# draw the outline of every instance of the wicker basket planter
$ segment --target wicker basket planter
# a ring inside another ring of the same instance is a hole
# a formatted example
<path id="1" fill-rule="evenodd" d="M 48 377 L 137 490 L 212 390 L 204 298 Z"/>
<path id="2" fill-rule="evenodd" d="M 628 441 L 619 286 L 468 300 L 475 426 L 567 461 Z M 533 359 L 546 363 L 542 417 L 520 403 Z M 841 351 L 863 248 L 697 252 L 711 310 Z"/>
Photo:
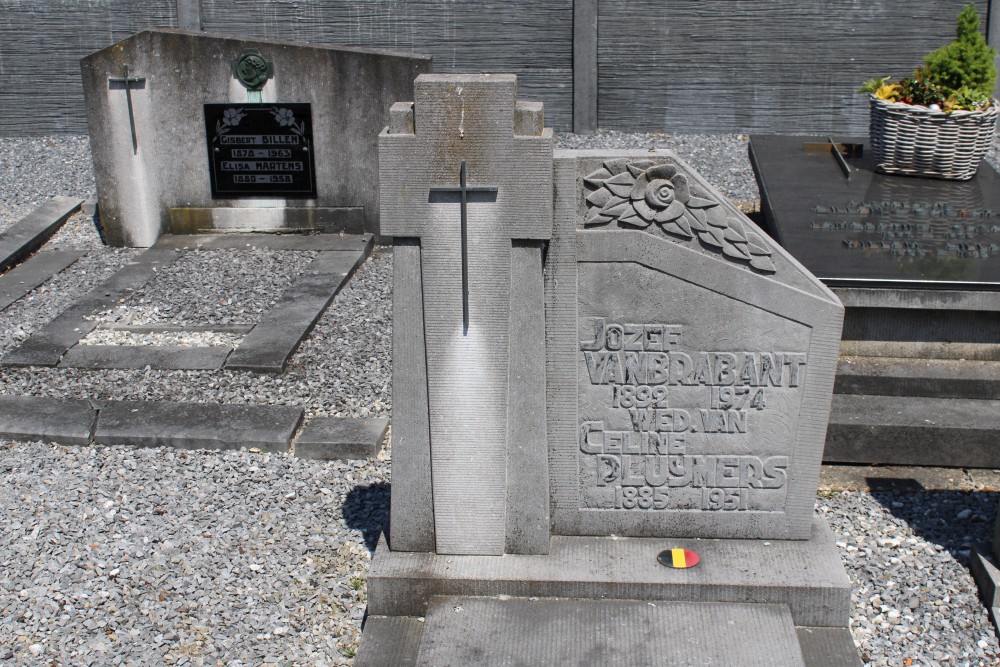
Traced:
<path id="1" fill-rule="evenodd" d="M 899 102 L 888 102 L 870 96 L 871 107 L 870 124 L 870 139 L 877 170 L 885 174 L 918 176 L 954 180 L 969 180 L 976 174 L 979 164 L 992 144 L 998 113 L 998 104 L 996 99 L 986 111 L 955 111 L 949 114 Z"/>

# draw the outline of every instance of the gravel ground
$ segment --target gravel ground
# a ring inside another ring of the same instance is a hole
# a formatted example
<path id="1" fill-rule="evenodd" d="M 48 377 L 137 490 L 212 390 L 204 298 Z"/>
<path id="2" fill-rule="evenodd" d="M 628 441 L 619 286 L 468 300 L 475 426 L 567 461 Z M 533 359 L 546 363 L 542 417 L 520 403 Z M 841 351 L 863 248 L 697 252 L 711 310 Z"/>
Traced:
<path id="1" fill-rule="evenodd" d="M 322 463 L 248 451 L 217 453 L 104 447 L 80 448 L 0 440 L 0 665 L 347 665 L 358 642 L 370 550 L 385 519 L 388 499 L 388 448 L 375 461 Z M 829 519 L 854 587 L 852 630 L 864 659 L 871 665 L 999 665 L 1000 647 L 967 569 L 969 545 L 990 540 L 999 494 L 997 492 L 823 493 L 816 509 Z M 390 413 L 391 253 L 377 250 L 332 304 L 280 377 L 221 371 L 85 371 L 73 369 L 0 369 L 0 393 L 60 397 L 299 405 L 310 415 L 374 416 Z M 169 323 L 192 325 L 251 324 L 306 264 L 312 253 L 245 251 L 189 251 L 142 290 L 101 317 L 116 324 Z M 0 229 L 55 193 L 91 197 L 93 185 L 85 137 L 0 140 Z M 88 255 L 0 315 L 0 354 L 10 349 L 138 253 L 102 247 L 90 219 L 77 214 L 46 247 L 90 249 Z M 746 136 L 632 135 L 608 132 L 585 137 L 560 135 L 558 147 L 673 148 L 733 200 L 751 204 L 758 196 L 746 155 Z M 151 340 L 133 332 L 101 331 L 90 342 Z M 230 344 L 239 338 L 200 333 L 185 344 Z M 173 334 L 154 334 L 151 339 L 176 343 Z"/>

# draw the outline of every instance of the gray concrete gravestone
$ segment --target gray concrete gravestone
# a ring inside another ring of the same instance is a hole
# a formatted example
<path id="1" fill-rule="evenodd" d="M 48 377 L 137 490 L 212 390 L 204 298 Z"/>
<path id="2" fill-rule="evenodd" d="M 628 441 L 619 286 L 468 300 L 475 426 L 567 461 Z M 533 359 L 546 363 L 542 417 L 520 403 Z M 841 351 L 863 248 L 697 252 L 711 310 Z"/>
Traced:
<path id="1" fill-rule="evenodd" d="M 388 107 L 401 96 L 411 96 L 413 77 L 430 70 L 430 57 L 415 54 L 229 37 L 179 30 L 143 31 L 82 59 L 81 63 L 103 238 L 108 245 L 149 247 L 164 233 L 325 231 L 378 234 L 378 205 L 373 184 L 377 171 L 376 135 L 385 123 Z M 296 183 L 301 180 L 311 183 L 315 191 Z"/>
<path id="2" fill-rule="evenodd" d="M 394 104 L 389 127 L 380 136 L 380 196 L 383 232 L 394 237 L 394 398 L 391 526 L 375 555 L 368 583 L 369 617 L 357 665 L 416 664 L 653 664 L 859 664 L 847 629 L 850 588 L 828 528 L 813 510 L 844 310 L 836 297 L 675 155 L 665 151 L 611 152 L 553 151 L 540 106 L 517 101 L 516 77 L 501 75 L 421 75 L 415 83 L 415 102 Z"/>

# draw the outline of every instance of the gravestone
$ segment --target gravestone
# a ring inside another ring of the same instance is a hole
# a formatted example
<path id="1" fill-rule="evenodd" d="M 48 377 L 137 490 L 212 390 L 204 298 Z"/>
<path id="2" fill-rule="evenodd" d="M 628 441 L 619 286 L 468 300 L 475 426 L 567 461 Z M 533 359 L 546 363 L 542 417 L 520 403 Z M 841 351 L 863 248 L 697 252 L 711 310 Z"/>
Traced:
<path id="1" fill-rule="evenodd" d="M 998 433 L 996 397 L 1000 396 L 1000 176 L 985 160 L 974 179 L 964 182 L 877 174 L 865 138 L 837 137 L 839 158 L 829 138 L 812 136 L 752 136 L 749 151 L 761 194 L 761 206 L 770 234 L 831 289 L 845 305 L 841 352 L 844 356 L 839 370 L 825 453 L 826 462 L 988 467 L 1000 465 L 995 445 Z M 926 414 L 940 415 L 942 419 L 924 420 Z"/>
<path id="2" fill-rule="evenodd" d="M 110 245 L 149 247 L 164 233 L 322 231 L 378 234 L 378 205 L 374 183 L 377 176 L 377 132 L 385 125 L 392 102 L 412 95 L 413 77 L 430 69 L 430 58 L 414 54 L 229 37 L 179 30 L 154 30 L 138 33 L 81 60 L 103 239 Z"/>
<path id="3" fill-rule="evenodd" d="M 672 152 L 553 151 L 541 106 L 517 100 L 516 78 L 508 75 L 422 75 L 415 83 L 413 103 L 397 103 L 380 138 L 380 195 L 383 230 L 394 237 L 394 321 L 392 505 L 389 534 L 378 546 L 368 580 L 369 615 L 357 664 L 693 664 L 859 664 L 847 628 L 851 590 L 828 528 L 813 512 L 843 312 L 838 299 Z"/>

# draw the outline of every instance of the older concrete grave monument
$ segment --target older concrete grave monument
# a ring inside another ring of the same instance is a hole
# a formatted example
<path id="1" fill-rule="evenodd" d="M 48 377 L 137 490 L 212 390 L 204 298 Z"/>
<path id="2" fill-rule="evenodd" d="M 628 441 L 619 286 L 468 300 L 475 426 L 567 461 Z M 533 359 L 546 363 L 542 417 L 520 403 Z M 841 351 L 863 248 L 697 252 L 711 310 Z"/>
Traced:
<path id="1" fill-rule="evenodd" d="M 356 665 L 630 664 L 859 665 L 847 627 L 850 588 L 828 528 L 813 510 L 843 315 L 838 299 L 672 152 L 554 152 L 541 105 L 518 101 L 516 77 L 508 75 L 422 75 L 416 79 L 413 103 L 396 103 L 379 143 L 381 228 L 394 239 L 394 398 L 391 526 L 375 555 L 368 582 L 369 616 Z"/>
<path id="2" fill-rule="evenodd" d="M 222 37 L 178 30 L 156 30 L 139 33 L 85 58 L 81 63 L 99 199 L 100 221 L 106 244 L 150 247 L 162 233 L 196 233 L 206 231 L 285 231 L 308 230 L 378 233 L 378 205 L 374 185 L 377 174 L 376 134 L 385 124 L 390 103 L 411 96 L 413 77 L 430 70 L 430 58 L 414 54 Z"/>

